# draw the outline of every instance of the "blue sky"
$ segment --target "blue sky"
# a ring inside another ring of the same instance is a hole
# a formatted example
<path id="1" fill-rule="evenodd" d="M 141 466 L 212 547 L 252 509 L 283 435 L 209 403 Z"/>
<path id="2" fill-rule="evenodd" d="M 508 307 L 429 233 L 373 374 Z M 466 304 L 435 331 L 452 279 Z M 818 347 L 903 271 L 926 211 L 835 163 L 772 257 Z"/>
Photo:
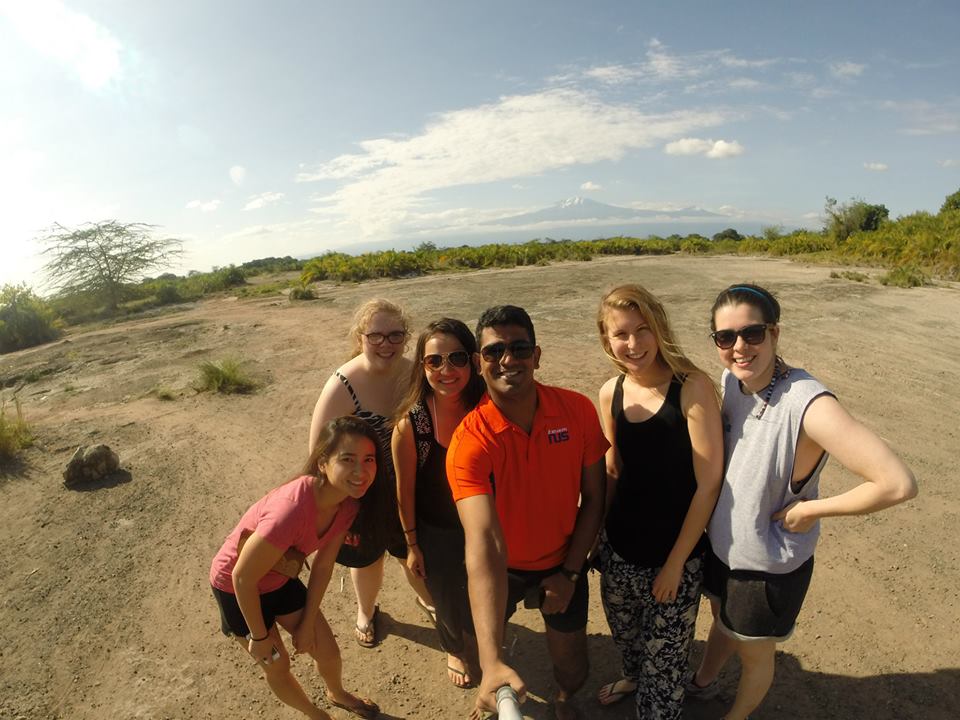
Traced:
<path id="1" fill-rule="evenodd" d="M 729 216 L 729 222 L 819 227 L 825 195 L 884 203 L 894 215 L 937 208 L 960 183 L 960 3 L 944 2 L 459 2 L 252 2 L 0 0 L 0 283 L 26 281 L 41 288 L 35 236 L 55 222 L 68 226 L 103 219 L 155 223 L 162 234 L 182 238 L 186 252 L 176 272 L 273 255 L 300 255 L 386 242 L 402 247 L 438 236 L 491 234 L 489 220 L 539 209 L 574 195 L 625 207 L 672 210 L 692 205 Z"/>

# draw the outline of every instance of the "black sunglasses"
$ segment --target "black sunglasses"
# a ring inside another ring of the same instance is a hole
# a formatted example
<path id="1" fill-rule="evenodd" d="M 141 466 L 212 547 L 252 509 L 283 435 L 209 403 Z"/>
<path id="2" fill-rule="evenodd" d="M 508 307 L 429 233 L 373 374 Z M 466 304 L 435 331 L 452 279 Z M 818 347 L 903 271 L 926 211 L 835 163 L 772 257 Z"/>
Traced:
<path id="1" fill-rule="evenodd" d="M 425 355 L 422 361 L 423 365 L 432 370 L 439 370 L 447 363 L 456 368 L 464 368 L 469 362 L 470 357 L 467 352 L 461 350 L 443 354 L 431 354 Z"/>
<path id="2" fill-rule="evenodd" d="M 766 337 L 766 332 L 768 328 L 768 324 L 752 324 L 737 330 L 726 329 L 713 332 L 710 335 L 719 349 L 730 349 L 735 345 L 738 337 L 742 337 L 747 344 L 756 345 L 763 343 Z"/>
<path id="3" fill-rule="evenodd" d="M 509 343 L 497 342 L 481 348 L 480 353 L 483 359 L 488 362 L 499 362 L 507 352 L 513 359 L 524 360 L 531 358 L 534 352 L 536 346 L 531 342 L 522 340 L 518 340 Z"/>
<path id="4" fill-rule="evenodd" d="M 382 345 L 386 339 L 391 344 L 398 345 L 404 343 L 409 335 L 404 331 L 394 331 L 387 333 L 374 332 L 363 334 L 371 346 L 377 346 Z"/>

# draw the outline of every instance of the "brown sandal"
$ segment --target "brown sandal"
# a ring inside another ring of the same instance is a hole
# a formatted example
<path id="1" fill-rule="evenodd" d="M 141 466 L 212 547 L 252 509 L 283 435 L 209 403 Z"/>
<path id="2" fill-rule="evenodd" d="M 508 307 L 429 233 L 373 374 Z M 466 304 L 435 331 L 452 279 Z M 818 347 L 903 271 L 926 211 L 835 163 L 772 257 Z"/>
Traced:
<path id="1" fill-rule="evenodd" d="M 366 648 L 372 648 L 376 646 L 379 641 L 376 624 L 379 613 L 379 606 L 377 605 L 371 618 L 365 626 L 355 625 L 355 639 L 360 646 Z"/>

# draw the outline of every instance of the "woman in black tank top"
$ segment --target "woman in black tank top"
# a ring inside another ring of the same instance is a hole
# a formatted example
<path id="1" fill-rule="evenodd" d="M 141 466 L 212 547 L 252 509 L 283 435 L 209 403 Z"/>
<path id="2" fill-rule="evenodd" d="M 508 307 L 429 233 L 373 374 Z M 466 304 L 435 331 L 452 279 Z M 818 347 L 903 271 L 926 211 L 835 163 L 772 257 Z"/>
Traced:
<path id="1" fill-rule="evenodd" d="M 597 700 L 605 705 L 635 694 L 639 717 L 680 718 L 683 700 L 689 645 L 697 613 L 702 577 L 701 559 L 706 543 L 704 531 L 719 492 L 723 466 L 723 443 L 717 391 L 710 378 L 685 357 L 674 339 L 663 307 L 653 295 L 637 285 L 623 285 L 602 298 L 597 321 L 603 350 L 621 373 L 602 386 L 599 399 L 605 434 L 612 445 L 607 455 L 607 513 L 598 551 L 602 570 L 601 595 L 611 632 L 623 658 L 623 677 L 600 688 Z"/>
<path id="2" fill-rule="evenodd" d="M 408 547 L 407 564 L 410 571 L 425 581 L 436 607 L 436 623 L 442 649 L 447 653 L 446 667 L 449 680 L 458 687 L 469 688 L 478 677 L 479 664 L 467 589 L 463 531 L 447 480 L 445 464 L 447 447 L 455 428 L 480 399 L 485 387 L 472 359 L 477 350 L 475 338 L 465 324 L 458 320 L 444 318 L 429 324 L 418 340 L 408 393 L 401 403 L 392 442 L 393 458 L 397 480 L 397 493 L 401 522 Z"/>

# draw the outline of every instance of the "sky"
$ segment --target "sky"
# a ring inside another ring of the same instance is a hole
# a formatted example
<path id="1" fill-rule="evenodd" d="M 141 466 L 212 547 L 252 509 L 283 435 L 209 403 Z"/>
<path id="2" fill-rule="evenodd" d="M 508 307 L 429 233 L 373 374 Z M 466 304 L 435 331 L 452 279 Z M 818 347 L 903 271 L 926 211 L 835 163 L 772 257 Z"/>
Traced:
<path id="1" fill-rule="evenodd" d="M 893 216 L 936 209 L 960 184 L 960 6 L 955 0 L 920 2 L 734 2 L 667 0 L 641 2 L 480 2 L 379 0 L 344 2 L 224 0 L 0 0 L 0 284 L 24 282 L 43 290 L 39 236 L 50 228 L 112 219 L 155 224 L 158 236 L 180 238 L 185 252 L 172 270 L 180 273 L 270 256 L 311 256 L 332 249 L 354 252 L 374 244 L 403 248 L 436 238 L 495 236 L 497 219 L 540 209 L 574 196 L 628 208 L 672 210 L 694 206 L 729 217 L 729 222 L 820 228 L 825 196 L 886 204 Z"/>

